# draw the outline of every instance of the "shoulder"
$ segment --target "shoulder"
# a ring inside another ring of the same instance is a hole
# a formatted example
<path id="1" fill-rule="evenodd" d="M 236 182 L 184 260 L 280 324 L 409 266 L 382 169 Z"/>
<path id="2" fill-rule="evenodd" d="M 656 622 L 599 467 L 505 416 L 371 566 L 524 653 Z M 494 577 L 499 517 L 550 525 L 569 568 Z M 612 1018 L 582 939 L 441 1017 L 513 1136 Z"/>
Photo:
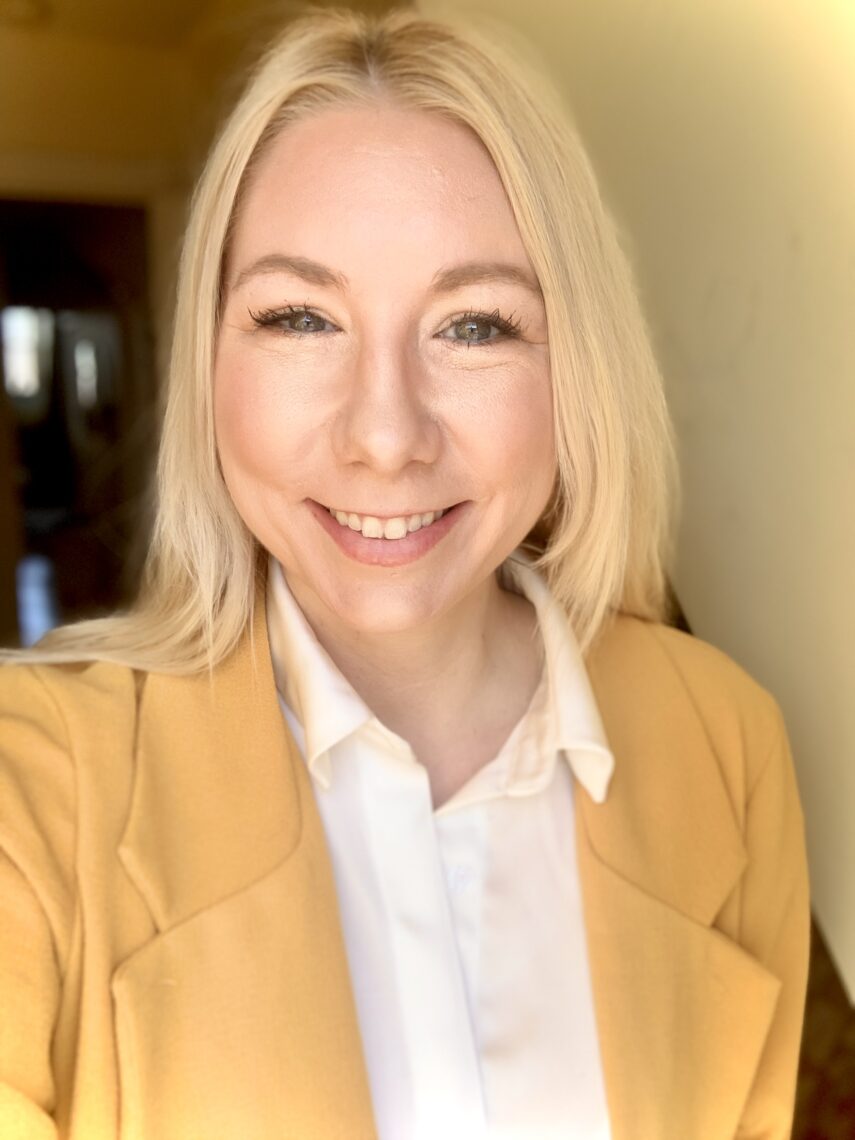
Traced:
<path id="1" fill-rule="evenodd" d="M 113 665 L 51 666 L 17 663 L 0 666 L 0 858 L 8 879 L 13 868 L 16 893 L 6 898 L 8 920 L 23 922 L 34 900 L 47 918 L 60 962 L 67 963 L 76 918 L 77 896 L 76 860 L 87 792 L 82 789 L 81 769 L 86 767 L 92 788 L 110 783 L 101 778 L 133 731 L 134 684 L 132 671 Z"/>
<path id="2" fill-rule="evenodd" d="M 14 784 L 22 794 L 29 786 L 34 804 L 50 798 L 51 790 L 73 784 L 80 758 L 91 751 L 91 742 L 112 739 L 117 745 L 125 734 L 133 731 L 138 683 L 133 671 L 126 667 L 105 663 L 73 665 L 51 665 L 16 663 L 0 665 L 0 785 Z"/>
<path id="3" fill-rule="evenodd" d="M 620 614 L 594 645 L 587 663 L 593 679 L 597 678 L 607 701 L 624 700 L 665 725 L 684 723 L 688 717 L 700 724 L 730 783 L 737 779 L 744 793 L 751 789 L 772 752 L 778 749 L 785 734 L 781 711 L 773 695 L 726 653 L 702 639 L 663 624 Z"/>
<path id="4" fill-rule="evenodd" d="M 70 945 L 78 889 L 77 868 L 82 828 L 114 834 L 126 811 L 131 783 L 137 718 L 139 675 L 129 668 L 109 663 L 50 665 L 18 663 L 0 665 L 0 859 L 11 862 L 48 917 L 61 960 L 65 960 Z"/>
<path id="5" fill-rule="evenodd" d="M 40 731 L 52 736 L 73 736 L 90 727 L 95 731 L 106 721 L 125 719 L 134 711 L 141 677 L 128 667 L 106 662 L 54 665 L 16 663 L 0 665 L 0 741 L 4 745 L 16 730 Z"/>
<path id="6" fill-rule="evenodd" d="M 124 751 L 129 755 L 135 727 L 138 683 L 132 669 L 112 664 L 51 665 L 16 663 L 0 666 L 0 836 L 26 818 L 44 835 L 63 832 L 76 815 L 77 791 L 82 767 L 97 769 Z"/>

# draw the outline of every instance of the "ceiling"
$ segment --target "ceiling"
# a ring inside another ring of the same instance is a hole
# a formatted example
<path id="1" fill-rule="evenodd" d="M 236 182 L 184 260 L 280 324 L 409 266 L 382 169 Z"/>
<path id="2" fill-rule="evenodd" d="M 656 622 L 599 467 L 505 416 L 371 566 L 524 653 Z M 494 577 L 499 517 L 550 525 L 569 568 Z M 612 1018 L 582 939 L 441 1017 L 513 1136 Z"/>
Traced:
<path id="1" fill-rule="evenodd" d="M 303 5 L 290 0 L 0 0 L 0 25 L 27 27 L 36 30 L 86 36 L 162 48 L 177 47 L 195 38 L 216 37 L 264 16 L 293 14 Z M 387 0 L 357 0 L 355 6 L 374 11 L 391 6 Z"/>
<path id="2" fill-rule="evenodd" d="M 134 42 L 154 46 L 165 46 L 180 43 L 188 36 L 197 22 L 211 5 L 211 0 L 44 0 L 38 3 L 22 3 L 18 0 L 0 0 L 0 22 L 10 25 L 28 26 L 32 29 Z"/>

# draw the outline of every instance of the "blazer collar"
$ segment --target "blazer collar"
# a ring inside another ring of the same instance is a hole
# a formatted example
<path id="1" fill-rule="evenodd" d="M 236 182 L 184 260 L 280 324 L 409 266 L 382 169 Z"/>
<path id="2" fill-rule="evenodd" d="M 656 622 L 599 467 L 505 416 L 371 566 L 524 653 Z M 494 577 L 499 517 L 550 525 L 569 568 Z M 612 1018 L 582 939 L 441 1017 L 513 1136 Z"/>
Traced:
<path id="1" fill-rule="evenodd" d="M 595 1008 L 614 1140 L 736 1135 L 782 985 L 764 966 L 711 925 L 745 869 L 747 854 L 716 754 L 680 673 L 644 621 L 620 617 L 596 644 L 586 664 L 616 762 L 607 802 L 597 805 L 577 787 L 576 838 Z"/>
<path id="2" fill-rule="evenodd" d="M 682 677 L 643 621 L 620 617 L 598 641 L 587 662 L 589 676 L 613 752 L 618 759 L 607 799 L 601 806 L 580 795 L 587 838 L 599 859 L 633 885 L 700 923 L 709 926 L 746 865 L 746 853 L 719 764 Z"/>
<path id="3" fill-rule="evenodd" d="M 210 673 L 188 676 L 146 674 L 140 697 L 135 778 L 130 813 L 119 849 L 119 857 L 146 900 L 159 931 L 166 929 L 252 883 L 286 860 L 300 844 L 305 820 L 297 782 L 301 757 L 285 723 L 277 700 L 266 631 L 263 594 L 258 594 L 250 629 L 231 656 Z"/>
<path id="4" fill-rule="evenodd" d="M 640 620 L 619 617 L 588 656 L 589 676 L 616 763 L 607 801 L 599 805 L 576 783 L 576 839 L 597 1023 L 614 1139 L 734 1134 L 774 1009 L 780 982 L 741 948 L 709 926 L 745 868 L 747 852 L 707 734 L 677 670 Z M 309 778 L 278 704 L 266 632 L 264 600 L 260 595 L 251 629 L 232 656 L 208 677 L 147 676 L 142 687 L 134 793 L 118 856 L 146 902 L 161 936 L 208 908 L 220 908 L 284 865 L 315 885 L 320 913 L 325 915 L 341 993 L 315 993 L 318 1008 L 353 1007 L 327 849 Z M 361 1053 L 351 1016 L 351 1035 L 342 1047 Z M 361 1055 L 351 1068 L 364 1080 Z M 717 1091 L 706 1098 L 695 1091 L 702 1087 Z M 361 1135 L 372 1135 L 370 1119 Z"/>

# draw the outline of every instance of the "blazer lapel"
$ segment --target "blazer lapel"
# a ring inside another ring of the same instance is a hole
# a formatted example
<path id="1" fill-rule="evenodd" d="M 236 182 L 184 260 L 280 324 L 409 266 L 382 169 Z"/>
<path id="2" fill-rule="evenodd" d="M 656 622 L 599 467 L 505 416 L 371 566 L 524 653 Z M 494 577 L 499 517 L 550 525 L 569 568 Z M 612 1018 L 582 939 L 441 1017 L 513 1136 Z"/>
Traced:
<path id="1" fill-rule="evenodd" d="M 329 853 L 309 778 L 279 709 L 268 651 L 263 605 L 257 605 L 252 635 L 209 677 L 147 676 L 141 696 L 134 793 L 118 856 L 151 911 L 158 933 L 116 968 L 112 979 L 122 1093 L 121 1140 L 185 1140 L 189 1136 L 239 1136 L 244 1140 L 269 1140 L 274 1136 L 310 1136 L 319 1140 L 377 1140 Z"/>
<path id="2" fill-rule="evenodd" d="M 576 783 L 576 840 L 594 999 L 613 1140 L 719 1140 L 734 1136 L 772 1018 L 781 984 L 766 968 L 711 924 L 745 867 L 747 857 L 725 784 L 704 728 L 676 670 L 643 623 L 623 618 L 602 638 L 586 664 L 616 764 L 606 803 L 598 804 Z"/>

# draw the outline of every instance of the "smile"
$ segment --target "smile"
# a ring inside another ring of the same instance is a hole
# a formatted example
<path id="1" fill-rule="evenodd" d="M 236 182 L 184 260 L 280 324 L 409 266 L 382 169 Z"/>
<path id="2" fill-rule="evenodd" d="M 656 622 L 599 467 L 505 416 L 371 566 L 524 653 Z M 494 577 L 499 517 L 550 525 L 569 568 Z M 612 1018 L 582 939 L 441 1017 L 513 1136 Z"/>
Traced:
<path id="1" fill-rule="evenodd" d="M 337 521 L 339 525 L 361 533 L 366 538 L 394 540 L 404 539 L 407 535 L 429 526 L 437 521 L 445 514 L 445 510 L 440 510 L 386 518 L 370 515 L 361 515 L 354 512 L 348 512 L 327 507 L 330 514 Z"/>
<path id="2" fill-rule="evenodd" d="M 471 501 L 463 501 L 443 509 L 384 518 L 379 516 L 339 510 L 310 499 L 305 504 L 328 536 L 345 556 L 364 565 L 388 568 L 398 568 L 420 560 L 445 541 L 449 534 L 469 515 L 474 505 Z"/>

